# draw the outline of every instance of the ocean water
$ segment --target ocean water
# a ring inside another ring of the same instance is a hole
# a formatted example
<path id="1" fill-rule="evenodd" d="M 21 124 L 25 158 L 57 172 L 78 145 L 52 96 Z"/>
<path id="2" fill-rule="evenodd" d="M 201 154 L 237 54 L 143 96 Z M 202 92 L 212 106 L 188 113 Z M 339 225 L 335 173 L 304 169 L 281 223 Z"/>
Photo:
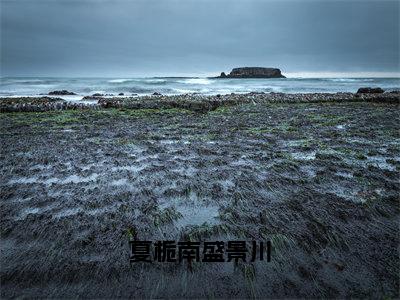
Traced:
<path id="1" fill-rule="evenodd" d="M 326 92 L 330 93 L 341 92 L 356 92 L 359 87 L 380 87 L 387 91 L 400 89 L 400 78 L 297 78 L 275 79 L 217 79 L 202 77 L 181 77 L 177 78 L 167 77 L 141 78 L 56 78 L 32 77 L 20 78 L 2 77 L 0 87 L 0 97 L 13 96 L 36 96 L 56 90 L 69 90 L 79 95 L 77 96 L 67 96 L 63 98 L 79 99 L 83 96 L 90 95 L 97 93 L 118 95 L 118 93 L 143 95 L 147 95 L 157 92 L 167 95 L 198 93 L 210 95 L 216 94 L 263 92 L 303 93 Z"/>

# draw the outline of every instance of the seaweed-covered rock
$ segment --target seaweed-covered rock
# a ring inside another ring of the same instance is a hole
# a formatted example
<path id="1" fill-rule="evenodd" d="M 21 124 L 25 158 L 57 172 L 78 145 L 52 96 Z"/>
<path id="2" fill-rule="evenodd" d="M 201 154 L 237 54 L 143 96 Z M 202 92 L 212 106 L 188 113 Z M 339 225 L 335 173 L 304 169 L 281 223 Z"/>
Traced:
<path id="1" fill-rule="evenodd" d="M 72 92 L 65 90 L 58 90 L 60 91 L 55 90 L 57 91 L 52 91 L 47 94 L 50 95 L 77 95 L 73 92 Z"/>
<path id="2" fill-rule="evenodd" d="M 384 93 L 384 90 L 383 89 L 379 87 L 375 88 L 367 87 L 361 87 L 363 88 L 359 88 L 357 92 L 359 94 L 365 93 L 369 94 L 374 93 Z"/>

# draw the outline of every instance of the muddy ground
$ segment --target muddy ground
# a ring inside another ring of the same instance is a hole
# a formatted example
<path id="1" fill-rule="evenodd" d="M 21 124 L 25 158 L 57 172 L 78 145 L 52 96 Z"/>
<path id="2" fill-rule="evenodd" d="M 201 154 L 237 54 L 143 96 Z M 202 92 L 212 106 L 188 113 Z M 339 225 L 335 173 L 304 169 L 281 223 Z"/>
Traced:
<path id="1" fill-rule="evenodd" d="M 1 297 L 7 297 L 197 297 L 203 298 L 298 297 L 348 297 L 399 298 L 399 176 L 400 172 L 399 107 L 395 104 L 354 102 L 333 103 L 303 103 L 247 104 L 219 108 L 210 112 L 198 113 L 181 109 L 102 109 L 98 110 L 13 113 L 1 113 Z M 270 240 L 272 244 L 272 260 L 253 263 L 195 263 L 191 271 L 186 264 L 165 263 L 129 264 L 129 240 L 133 237 L 143 240 Z"/>

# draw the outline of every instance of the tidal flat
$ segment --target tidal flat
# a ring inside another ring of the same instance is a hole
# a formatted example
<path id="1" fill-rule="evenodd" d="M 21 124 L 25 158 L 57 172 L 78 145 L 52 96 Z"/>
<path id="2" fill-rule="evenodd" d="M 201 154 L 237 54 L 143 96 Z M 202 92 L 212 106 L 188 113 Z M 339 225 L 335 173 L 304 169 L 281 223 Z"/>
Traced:
<path id="1" fill-rule="evenodd" d="M 351 101 L 300 103 L 259 103 L 250 100 L 206 111 L 198 111 L 182 108 L 107 108 L 34 112 L 1 112 L 1 193 L 0 197 L 1 251 L 1 297 L 55 297 L 224 298 L 263 298 L 267 297 L 326 298 L 398 298 L 400 266 L 398 256 L 399 234 L 400 148 L 399 103 Z M 232 263 L 196 263 L 190 268 L 184 263 L 129 263 L 129 241 L 133 238 L 152 241 L 163 240 L 225 241 L 232 240 L 269 240 L 272 244 L 271 262 L 264 261 Z"/>

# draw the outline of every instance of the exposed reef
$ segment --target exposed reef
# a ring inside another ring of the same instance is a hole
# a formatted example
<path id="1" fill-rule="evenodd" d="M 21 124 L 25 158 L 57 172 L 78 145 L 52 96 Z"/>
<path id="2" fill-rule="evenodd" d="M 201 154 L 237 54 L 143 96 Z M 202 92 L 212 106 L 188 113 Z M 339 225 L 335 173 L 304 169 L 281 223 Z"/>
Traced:
<path id="1" fill-rule="evenodd" d="M 400 103 L 400 92 L 370 93 L 313 93 L 295 94 L 273 93 L 257 93 L 253 92 L 246 94 L 237 94 L 215 95 L 209 96 L 198 94 L 188 94 L 171 96 L 161 95 L 155 95 L 136 97 L 111 97 L 95 96 L 83 97 L 83 100 L 92 100 L 92 103 L 82 102 L 70 102 L 60 98 L 42 97 L 22 97 L 2 98 L 0 102 L 0 112 L 17 112 L 44 111 L 74 109 L 122 108 L 133 109 L 161 109 L 176 108 L 185 109 L 196 112 L 206 112 L 214 110 L 222 106 L 231 106 L 252 103 L 252 104 L 273 103 L 307 103 L 330 102 L 373 102 Z"/>

